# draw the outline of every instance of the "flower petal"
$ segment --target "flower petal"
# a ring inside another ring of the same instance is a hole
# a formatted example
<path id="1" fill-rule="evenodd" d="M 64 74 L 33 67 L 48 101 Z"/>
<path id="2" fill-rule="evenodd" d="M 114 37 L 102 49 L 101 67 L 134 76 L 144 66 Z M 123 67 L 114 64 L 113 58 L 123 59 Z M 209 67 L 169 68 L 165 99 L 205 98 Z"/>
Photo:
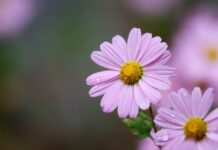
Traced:
<path id="1" fill-rule="evenodd" d="M 208 88 L 205 92 L 202 98 L 200 105 L 199 112 L 199 116 L 203 118 L 206 116 L 210 109 L 212 105 L 214 97 L 213 93 L 213 89 L 212 88 Z"/>
<path id="2" fill-rule="evenodd" d="M 146 33 L 142 35 L 141 44 L 138 54 L 136 59 L 139 63 L 140 61 L 145 54 L 146 54 L 147 50 L 147 49 L 149 46 L 149 44 L 152 38 L 152 34 L 150 33 Z"/>
<path id="3" fill-rule="evenodd" d="M 127 43 L 127 49 L 128 57 L 130 61 L 135 60 L 136 57 L 139 52 L 140 47 L 141 43 L 141 30 L 138 28 L 134 28 L 130 31 Z"/>
<path id="4" fill-rule="evenodd" d="M 148 65 L 148 64 L 154 62 L 152 61 L 156 61 L 160 56 L 162 56 L 167 49 L 167 45 L 164 41 L 163 43 L 158 44 L 150 48 L 150 49 L 144 56 L 141 61 L 140 61 L 143 66 Z"/>
<path id="5" fill-rule="evenodd" d="M 108 88 L 113 85 L 116 81 L 112 81 L 112 82 L 100 84 L 92 87 L 89 92 L 89 95 L 92 97 L 97 97 L 102 95 L 106 93 L 105 92 L 109 89 Z"/>
<path id="6" fill-rule="evenodd" d="M 104 112 L 108 112 L 108 113 L 113 111 L 118 105 L 118 96 L 122 94 L 119 93 L 123 93 L 123 88 L 124 86 L 122 82 L 118 81 L 116 81 L 116 83 L 109 88 L 106 92 L 101 101 L 101 104 L 100 104 L 103 109 Z"/>
<path id="7" fill-rule="evenodd" d="M 126 61 L 127 59 L 127 46 L 126 41 L 120 36 L 118 35 L 112 38 L 112 43 L 116 52 L 123 61 Z"/>
<path id="8" fill-rule="evenodd" d="M 146 98 L 147 96 L 153 104 L 157 104 L 160 100 L 162 97 L 159 91 L 150 86 L 142 79 L 143 80 L 139 81 L 139 85 L 142 91 Z"/>
<path id="9" fill-rule="evenodd" d="M 117 52 L 114 48 L 112 44 L 108 42 L 105 42 L 101 44 L 100 47 L 101 50 L 103 54 L 105 54 L 106 57 L 109 57 L 107 58 L 113 61 L 113 62 L 119 66 L 123 66 L 121 65 L 125 62 L 122 60 L 123 59 L 119 57 L 119 53 L 118 55 Z"/>
<path id="10" fill-rule="evenodd" d="M 133 99 L 133 87 L 131 86 L 124 86 L 125 88 L 125 95 L 124 95 L 121 97 L 120 98 L 118 105 L 118 114 L 120 118 L 126 118 L 130 112 L 132 107 Z"/>
<path id="11" fill-rule="evenodd" d="M 176 72 L 175 68 L 173 68 L 166 66 L 160 65 L 157 65 L 153 66 L 145 67 L 144 70 L 146 72 L 153 73 L 151 74 L 166 75 L 171 76 L 175 75 L 175 70 Z"/>
<path id="12" fill-rule="evenodd" d="M 208 126 L 208 131 L 211 132 L 218 132 L 218 108 L 214 110 L 206 116 L 204 120 L 207 122 Z"/>
<path id="13" fill-rule="evenodd" d="M 140 87 L 137 83 L 133 88 L 134 88 L 134 97 L 137 104 L 139 108 L 143 110 L 147 110 L 150 106 L 150 100 L 144 96 Z"/>
<path id="14" fill-rule="evenodd" d="M 91 57 L 92 61 L 96 63 L 98 65 L 111 70 L 119 70 L 120 68 L 120 66 L 108 59 L 102 52 L 98 51 L 94 51 L 93 53 L 92 51 Z"/>
<path id="15" fill-rule="evenodd" d="M 136 102 L 135 101 L 134 99 L 133 101 L 131 110 L 129 114 L 130 118 L 134 118 L 137 117 L 138 111 L 139 113 L 139 108 Z"/>
<path id="16" fill-rule="evenodd" d="M 191 97 L 192 115 L 196 117 L 197 115 L 198 117 L 199 111 L 199 107 L 201 102 L 202 96 L 201 89 L 199 87 L 195 87 L 192 92 Z"/>
<path id="17" fill-rule="evenodd" d="M 119 73 L 118 71 L 106 70 L 108 71 L 103 71 L 95 73 L 91 75 L 86 79 L 87 85 L 97 85 L 99 84 L 113 81 L 119 78 Z"/>

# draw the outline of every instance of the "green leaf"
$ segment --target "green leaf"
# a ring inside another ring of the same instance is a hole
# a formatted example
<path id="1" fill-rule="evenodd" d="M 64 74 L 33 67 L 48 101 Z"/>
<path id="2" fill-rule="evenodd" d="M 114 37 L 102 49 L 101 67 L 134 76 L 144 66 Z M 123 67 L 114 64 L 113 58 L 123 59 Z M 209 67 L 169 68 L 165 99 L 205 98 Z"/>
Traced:
<path id="1" fill-rule="evenodd" d="M 152 121 L 148 114 L 144 111 L 140 111 L 138 115 L 135 119 L 131 119 L 127 118 L 123 120 L 124 124 L 130 129 L 133 135 L 136 135 L 140 137 L 141 138 L 145 138 L 149 136 L 150 134 L 150 132 L 152 128 Z"/>

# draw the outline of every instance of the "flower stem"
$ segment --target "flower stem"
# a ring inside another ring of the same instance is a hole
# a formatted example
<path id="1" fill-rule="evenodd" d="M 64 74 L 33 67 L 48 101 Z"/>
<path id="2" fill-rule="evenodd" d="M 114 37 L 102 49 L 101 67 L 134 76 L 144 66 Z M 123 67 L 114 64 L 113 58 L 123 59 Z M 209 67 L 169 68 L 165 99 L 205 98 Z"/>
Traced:
<path id="1" fill-rule="evenodd" d="M 154 116 L 153 111 L 151 106 L 150 105 L 149 110 L 152 122 L 152 125 L 155 133 L 158 131 L 156 125 L 154 121 Z"/>

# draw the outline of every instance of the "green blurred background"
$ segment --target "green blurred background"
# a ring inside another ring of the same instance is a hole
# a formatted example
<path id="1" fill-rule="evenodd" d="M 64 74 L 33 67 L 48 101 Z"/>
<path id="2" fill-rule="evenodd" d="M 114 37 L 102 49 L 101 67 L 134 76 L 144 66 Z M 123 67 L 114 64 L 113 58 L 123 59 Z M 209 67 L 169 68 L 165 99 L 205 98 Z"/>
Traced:
<path id="1" fill-rule="evenodd" d="M 47 0 L 43 1 L 37 1 L 40 5 L 39 10 L 37 14 L 25 30 L 17 36 L 13 38 L 0 41 L 0 150 L 84 150 L 88 149 L 99 150 L 134 150 L 136 146 L 137 137 L 131 135 L 129 131 L 118 118 L 116 113 L 110 114 L 103 113 L 99 105 L 100 98 L 89 98 L 88 93 L 89 88 L 84 81 L 88 75 L 102 69 L 90 61 L 90 55 L 93 50 L 98 50 L 102 41 L 110 41 L 113 36 L 117 34 L 127 37 L 129 30 L 133 27 L 140 27 L 143 32 L 150 32 L 155 35 L 159 35 L 170 44 L 171 38 L 173 34 L 177 29 L 188 11 L 204 1 L 195 0 L 191 1 L 183 1 L 164 14 L 151 15 L 139 13 L 126 5 L 127 1 L 123 0 Z M 217 4 L 217 1 L 207 1 L 207 3 Z"/>

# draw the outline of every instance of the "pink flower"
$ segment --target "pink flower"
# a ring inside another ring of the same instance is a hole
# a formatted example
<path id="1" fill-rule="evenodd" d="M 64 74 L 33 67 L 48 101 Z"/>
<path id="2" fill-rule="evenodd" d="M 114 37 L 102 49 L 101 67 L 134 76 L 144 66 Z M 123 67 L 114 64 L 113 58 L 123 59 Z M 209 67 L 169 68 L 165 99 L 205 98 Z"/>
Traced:
<path id="1" fill-rule="evenodd" d="M 149 137 L 139 142 L 138 149 L 139 150 L 160 150 L 160 148 L 159 147 L 155 145 L 154 141 Z"/>
<path id="2" fill-rule="evenodd" d="M 211 10 L 207 10 L 210 8 L 200 8 L 196 11 L 191 13 L 185 23 L 181 29 L 175 37 L 173 42 L 174 56 L 175 56 L 172 61 L 185 85 L 199 86 L 203 85 L 202 87 L 206 86 L 216 87 L 218 82 L 218 18 L 216 14 L 218 13 Z"/>
<path id="3" fill-rule="evenodd" d="M 91 55 L 91 59 L 97 64 L 107 69 L 107 70 L 93 74 L 87 78 L 87 85 L 93 86 L 89 92 L 90 96 L 93 97 L 104 95 L 101 101 L 101 106 L 104 112 L 111 112 L 118 108 L 118 114 L 122 119 L 129 115 L 132 119 L 138 115 L 139 108 L 144 110 L 149 109 L 150 103 L 156 104 L 160 101 L 161 97 L 160 90 L 166 90 L 170 88 L 171 84 L 169 77 L 175 74 L 175 69 L 169 67 L 164 65 L 169 59 L 171 55 L 167 48 L 167 44 L 161 41 L 161 37 L 156 37 L 152 38 L 152 34 L 148 33 L 141 35 L 141 29 L 133 28 L 130 33 L 128 39 L 127 43 L 122 37 L 118 35 L 112 38 L 112 44 L 108 42 L 104 42 L 100 47 L 101 51 L 94 51 Z"/>
<path id="4" fill-rule="evenodd" d="M 0 38 L 5 38 L 14 36 L 22 30 L 29 22 L 34 14 L 34 7 L 35 5 L 34 0 L 0 0 Z"/>
<path id="5" fill-rule="evenodd" d="M 171 101 L 172 107 L 163 107 L 158 110 L 158 114 L 155 119 L 155 123 L 163 128 L 155 135 L 155 143 L 158 145 L 163 146 L 162 149 L 165 150 L 182 150 L 186 149 L 195 150 L 218 150 L 218 130 L 217 126 L 218 122 L 218 109 L 216 109 L 210 113 L 207 113 L 210 111 L 213 101 L 214 96 L 212 88 L 208 88 L 202 96 L 201 88 L 195 88 L 190 95 L 185 89 L 180 89 L 177 93 L 173 92 L 169 97 L 170 101 Z"/>

